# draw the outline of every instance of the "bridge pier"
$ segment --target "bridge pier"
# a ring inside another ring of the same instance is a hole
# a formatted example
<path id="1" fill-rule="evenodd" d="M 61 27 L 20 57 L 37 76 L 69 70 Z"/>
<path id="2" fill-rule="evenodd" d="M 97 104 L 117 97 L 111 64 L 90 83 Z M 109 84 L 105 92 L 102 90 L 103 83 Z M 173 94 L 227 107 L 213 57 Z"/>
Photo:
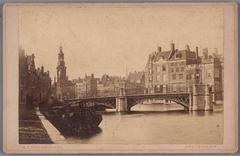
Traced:
<path id="1" fill-rule="evenodd" d="M 192 102 L 190 99 L 191 99 L 191 95 L 190 94 L 189 104 L 189 111 L 194 111 L 203 110 L 207 111 L 209 110 L 213 110 L 213 107 L 212 102 L 210 97 L 209 86 L 210 85 L 193 85 L 193 89 Z"/>
<path id="2" fill-rule="evenodd" d="M 198 103 L 198 100 L 197 97 L 198 99 L 197 95 L 198 97 L 197 92 L 197 86 L 195 85 L 193 85 L 193 98 L 191 111 L 194 111 L 198 109 L 198 105 L 197 107 Z"/>
<path id="3" fill-rule="evenodd" d="M 206 85 L 205 90 L 205 106 L 204 110 L 206 111 L 211 110 L 213 110 L 213 106 L 211 98 L 210 99 L 209 85 Z"/>
<path id="4" fill-rule="evenodd" d="M 129 111 L 128 108 L 127 102 L 127 98 L 125 97 L 117 97 L 116 100 L 116 112 L 125 112 Z"/>
<path id="5" fill-rule="evenodd" d="M 128 106 L 127 100 L 126 93 L 124 88 L 121 88 L 120 90 L 120 94 L 117 98 L 116 96 L 116 112 L 125 112 L 129 111 Z"/>
<path id="6" fill-rule="evenodd" d="M 189 93 L 189 105 L 188 110 L 191 111 L 192 111 L 193 102 L 192 97 L 192 93 Z"/>

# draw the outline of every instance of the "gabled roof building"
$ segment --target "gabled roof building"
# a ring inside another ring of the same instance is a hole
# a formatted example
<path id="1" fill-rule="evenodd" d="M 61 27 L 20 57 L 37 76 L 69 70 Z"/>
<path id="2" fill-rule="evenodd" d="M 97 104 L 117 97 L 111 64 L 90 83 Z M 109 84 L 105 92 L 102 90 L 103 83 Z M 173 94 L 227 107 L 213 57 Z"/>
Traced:
<path id="1" fill-rule="evenodd" d="M 222 64 L 219 55 L 213 54 L 213 56 L 209 55 L 206 48 L 203 52 L 204 56 L 200 57 L 198 54 L 198 46 L 194 51 L 190 49 L 189 45 L 186 45 L 186 48 L 182 50 L 176 49 L 174 43 L 171 43 L 170 50 L 166 51 L 162 51 L 162 47 L 158 47 L 158 51 L 154 52 L 149 55 L 145 69 L 145 93 L 163 93 L 184 92 L 188 92 L 192 90 L 192 84 L 203 84 L 210 85 L 213 91 L 221 93 L 222 89 Z M 218 96 L 217 98 L 222 100 L 222 96 Z"/>

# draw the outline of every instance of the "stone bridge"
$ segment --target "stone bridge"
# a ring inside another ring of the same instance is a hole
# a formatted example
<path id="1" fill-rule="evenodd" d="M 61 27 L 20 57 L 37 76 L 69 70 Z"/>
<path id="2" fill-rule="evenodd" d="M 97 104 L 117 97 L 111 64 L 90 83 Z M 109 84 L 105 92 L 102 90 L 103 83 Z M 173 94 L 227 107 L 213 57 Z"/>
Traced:
<path id="1" fill-rule="evenodd" d="M 201 110 L 212 110 L 212 103 L 210 90 L 208 85 L 193 85 L 192 89 L 193 90 L 188 92 L 172 93 L 164 93 L 146 94 L 126 95 L 124 89 L 120 89 L 120 93 L 118 96 L 98 97 L 89 97 L 89 98 L 71 99 L 66 101 L 71 105 L 83 105 L 94 106 L 98 105 L 99 106 L 103 106 L 107 108 L 112 108 L 116 109 L 117 112 L 123 112 L 130 111 L 132 107 L 136 105 L 141 103 L 146 100 L 167 100 L 172 101 L 178 104 L 183 106 L 186 109 L 190 111 Z"/>

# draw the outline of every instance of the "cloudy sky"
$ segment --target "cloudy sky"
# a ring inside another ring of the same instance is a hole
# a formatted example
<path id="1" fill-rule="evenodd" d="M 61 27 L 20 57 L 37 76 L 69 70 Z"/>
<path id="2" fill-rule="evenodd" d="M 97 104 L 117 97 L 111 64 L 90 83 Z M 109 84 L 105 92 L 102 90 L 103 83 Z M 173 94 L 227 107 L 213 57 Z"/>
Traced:
<path id="1" fill-rule="evenodd" d="M 105 73 L 122 76 L 126 75 L 126 68 L 131 71 L 144 69 L 149 53 L 153 52 L 157 50 L 157 46 L 161 46 L 163 50 L 169 50 L 171 39 L 175 43 L 175 47 L 179 49 L 184 49 L 186 44 L 189 44 L 191 49 L 195 49 L 195 45 L 201 48 L 208 47 L 210 54 L 216 47 L 219 53 L 223 53 L 223 10 L 219 7 L 209 6 L 182 6 L 156 5 L 152 8 L 151 5 L 137 5 L 133 6 L 117 5 L 112 6 L 108 5 L 72 5 L 67 7 L 66 5 L 57 5 L 53 6 L 23 6 L 19 11 L 19 41 L 22 48 L 29 54 L 34 53 L 35 57 L 36 66 L 43 65 L 50 73 L 51 77 L 56 76 L 57 56 L 59 50 L 59 46 L 62 45 L 65 56 L 65 60 L 67 68 L 67 74 L 70 79 L 82 77 L 86 74 L 94 73 L 97 77 Z"/>

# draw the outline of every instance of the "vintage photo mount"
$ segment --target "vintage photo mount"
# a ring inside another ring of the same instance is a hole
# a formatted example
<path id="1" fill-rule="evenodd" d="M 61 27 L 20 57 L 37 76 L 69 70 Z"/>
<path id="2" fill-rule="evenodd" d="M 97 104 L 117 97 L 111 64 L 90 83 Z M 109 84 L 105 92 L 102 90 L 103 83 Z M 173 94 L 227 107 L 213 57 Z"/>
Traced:
<path id="1" fill-rule="evenodd" d="M 238 7 L 236 3 L 118 3 L 93 3 L 95 4 L 87 3 L 56 3 L 52 4 L 40 3 L 5 3 L 3 10 L 3 140 L 4 152 L 9 153 L 56 153 L 60 154 L 67 153 L 75 154 L 80 153 L 232 153 L 237 152 L 238 148 L 238 118 L 237 120 L 238 112 L 238 65 L 237 67 L 238 59 L 238 27 L 237 23 L 238 15 Z M 47 5 L 68 7 L 78 5 L 82 7 L 87 7 L 92 5 L 110 7 L 119 5 L 126 6 L 142 6 L 155 7 L 168 6 L 168 5 L 176 7 L 193 6 L 202 6 L 209 7 L 214 6 L 221 7 L 224 12 L 224 69 L 224 135 L 223 144 L 211 145 L 213 144 L 133 144 L 126 145 L 122 144 L 19 144 L 18 141 L 18 46 L 19 48 L 18 39 L 18 7 L 22 5 L 32 5 L 36 6 L 38 5 L 42 6 Z"/>

